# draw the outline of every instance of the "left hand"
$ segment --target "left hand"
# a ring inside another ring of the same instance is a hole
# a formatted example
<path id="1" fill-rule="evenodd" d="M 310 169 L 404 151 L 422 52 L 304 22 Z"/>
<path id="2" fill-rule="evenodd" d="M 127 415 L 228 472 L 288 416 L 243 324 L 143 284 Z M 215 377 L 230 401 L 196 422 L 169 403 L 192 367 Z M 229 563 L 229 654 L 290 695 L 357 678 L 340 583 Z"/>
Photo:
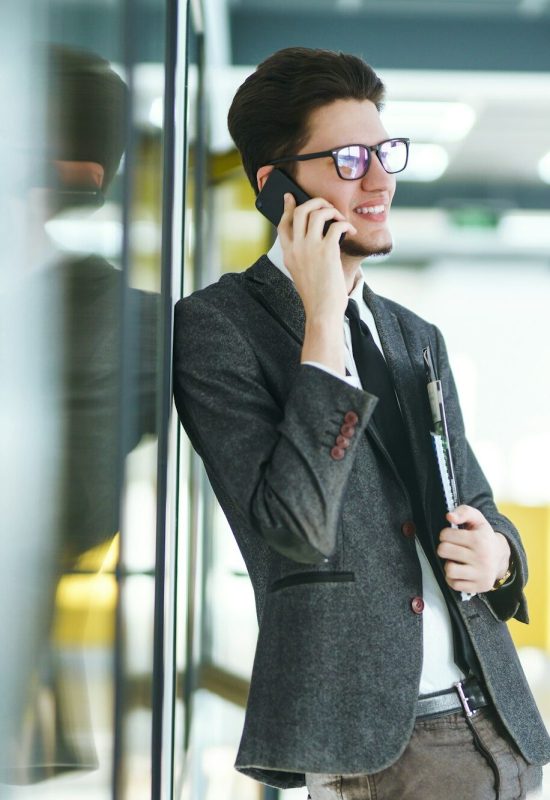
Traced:
<path id="1" fill-rule="evenodd" d="M 450 523 L 463 526 L 462 529 L 444 528 L 440 534 L 440 542 L 436 553 L 445 560 L 444 569 L 448 585 L 454 590 L 472 593 L 486 592 L 493 588 L 496 581 L 504 576 L 508 570 L 511 552 L 508 542 L 502 534 L 494 530 L 479 510 L 466 505 L 461 505 L 445 516 Z"/>

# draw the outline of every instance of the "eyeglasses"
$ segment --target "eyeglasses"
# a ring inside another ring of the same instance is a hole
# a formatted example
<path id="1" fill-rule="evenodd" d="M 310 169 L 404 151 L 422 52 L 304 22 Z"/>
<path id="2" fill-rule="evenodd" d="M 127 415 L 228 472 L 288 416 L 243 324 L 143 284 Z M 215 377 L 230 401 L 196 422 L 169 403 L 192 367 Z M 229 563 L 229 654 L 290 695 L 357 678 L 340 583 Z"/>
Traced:
<path id="1" fill-rule="evenodd" d="M 372 160 L 371 154 L 376 153 L 383 168 L 387 173 L 393 174 L 404 170 L 407 164 L 409 148 L 409 138 L 394 138 L 383 141 L 376 145 L 371 146 L 359 144 L 349 145 L 330 150 L 275 159 L 268 163 L 272 165 L 293 161 L 305 161 L 330 156 L 333 160 L 339 177 L 345 180 L 356 180 L 366 176 Z"/>

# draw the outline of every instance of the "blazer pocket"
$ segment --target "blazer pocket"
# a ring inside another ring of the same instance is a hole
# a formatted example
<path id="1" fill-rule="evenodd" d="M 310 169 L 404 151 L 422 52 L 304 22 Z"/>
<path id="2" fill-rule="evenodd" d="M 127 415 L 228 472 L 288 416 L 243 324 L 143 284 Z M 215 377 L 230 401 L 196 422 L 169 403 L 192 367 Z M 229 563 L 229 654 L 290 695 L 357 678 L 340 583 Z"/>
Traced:
<path id="1" fill-rule="evenodd" d="M 270 585 L 269 592 L 275 592 L 279 590 L 290 586 L 315 583 L 355 582 L 355 572 L 334 572 L 324 571 L 322 572 L 305 572 L 293 573 L 275 581 Z"/>

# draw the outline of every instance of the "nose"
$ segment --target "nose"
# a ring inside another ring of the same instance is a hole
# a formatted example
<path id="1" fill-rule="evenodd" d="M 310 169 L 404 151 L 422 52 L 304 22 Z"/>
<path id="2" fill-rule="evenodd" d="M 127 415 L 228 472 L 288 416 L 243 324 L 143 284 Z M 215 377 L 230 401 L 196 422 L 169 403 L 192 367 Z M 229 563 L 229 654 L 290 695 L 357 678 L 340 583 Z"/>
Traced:
<path id="1" fill-rule="evenodd" d="M 369 169 L 361 180 L 361 185 L 362 189 L 372 191 L 375 189 L 383 189 L 392 193 L 395 188 L 396 180 L 394 175 L 386 172 L 381 163 L 377 152 L 371 153 Z"/>

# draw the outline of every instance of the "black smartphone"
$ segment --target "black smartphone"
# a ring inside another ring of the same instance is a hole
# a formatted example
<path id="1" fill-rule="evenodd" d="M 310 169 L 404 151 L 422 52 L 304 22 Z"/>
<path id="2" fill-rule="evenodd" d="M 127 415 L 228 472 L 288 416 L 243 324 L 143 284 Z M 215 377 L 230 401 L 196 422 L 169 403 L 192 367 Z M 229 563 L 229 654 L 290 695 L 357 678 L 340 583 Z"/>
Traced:
<path id="1" fill-rule="evenodd" d="M 312 198 L 283 171 L 279 169 L 274 169 L 269 175 L 262 189 L 257 196 L 255 204 L 257 209 L 272 222 L 275 227 L 277 227 L 283 214 L 284 206 L 284 194 L 288 192 L 294 196 L 297 206 Z M 324 236 L 333 220 L 329 220 L 324 227 L 323 234 Z M 345 234 L 342 234 L 340 241 L 344 238 Z"/>
<path id="2" fill-rule="evenodd" d="M 274 169 L 269 175 L 262 189 L 258 195 L 255 202 L 256 208 L 270 220 L 276 228 L 279 224 L 284 208 L 284 193 L 290 193 L 294 196 L 297 205 L 301 204 L 310 199 L 310 196 L 297 185 L 286 173 L 279 169 Z"/>

